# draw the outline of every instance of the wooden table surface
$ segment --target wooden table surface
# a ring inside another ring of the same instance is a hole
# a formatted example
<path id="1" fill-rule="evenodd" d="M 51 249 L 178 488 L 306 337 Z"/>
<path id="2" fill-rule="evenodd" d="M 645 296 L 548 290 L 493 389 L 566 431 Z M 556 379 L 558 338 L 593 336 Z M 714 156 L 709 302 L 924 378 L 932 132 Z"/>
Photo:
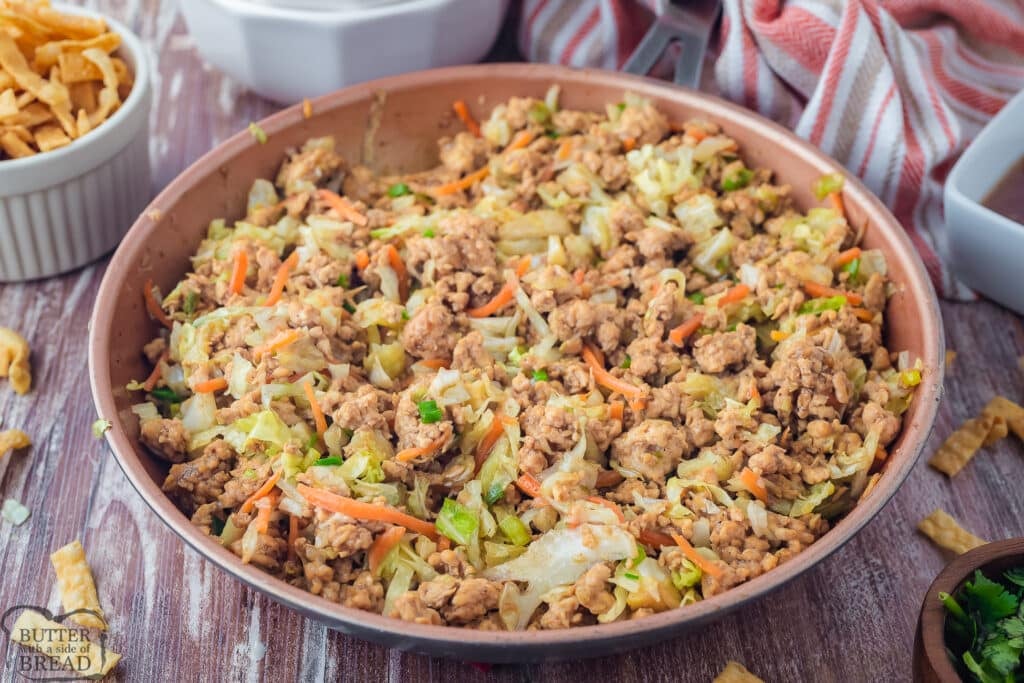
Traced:
<path id="1" fill-rule="evenodd" d="M 87 377 L 86 338 L 90 311 L 105 265 L 101 262 L 60 278 L 32 284 L 0 286 L 0 325 L 21 329 L 34 349 L 33 393 L 21 398 L 0 381 L 2 427 L 21 427 L 34 437 L 34 447 L 0 461 L 0 497 L 20 499 L 32 510 L 31 519 L 19 528 L 0 522 L 0 611 L 25 602 L 59 608 L 48 553 L 77 537 L 84 543 L 110 623 L 109 646 L 125 657 L 110 679 L 138 681 L 249 680 L 415 680 L 525 681 L 618 680 L 710 681 L 730 658 L 741 661 L 767 681 L 909 681 L 910 655 L 920 599 L 947 559 L 915 532 L 915 522 L 940 505 L 988 540 L 1024 535 L 1024 447 L 1011 438 L 986 451 L 952 483 L 920 462 L 893 501 L 856 538 L 818 567 L 760 602 L 705 629 L 650 648 L 601 659 L 495 667 L 486 673 L 467 664 L 393 651 L 330 631 L 240 585 L 189 549 L 165 527 L 130 486 L 106 448 L 89 433 L 95 416 Z M 155 190 L 163 186 L 192 161 L 234 132 L 277 109 L 201 63 L 172 0 L 101 0 L 92 4 L 133 26 L 159 61 L 151 126 Z M 948 348 L 957 351 L 928 451 L 997 392 L 1021 400 L 1024 381 L 1016 359 L 1024 353 L 1024 331 L 1017 316 L 985 303 L 942 305 Z M 14 678 L 15 650 L 5 639 L 0 646 L 4 679 Z"/>

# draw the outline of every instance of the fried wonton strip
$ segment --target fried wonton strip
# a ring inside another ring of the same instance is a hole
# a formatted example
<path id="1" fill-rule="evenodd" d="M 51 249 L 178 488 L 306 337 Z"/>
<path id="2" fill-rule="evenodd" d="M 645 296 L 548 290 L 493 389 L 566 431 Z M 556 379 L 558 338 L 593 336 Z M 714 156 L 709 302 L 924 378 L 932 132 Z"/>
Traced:
<path id="1" fill-rule="evenodd" d="M 18 158 L 32 156 L 36 152 L 30 148 L 15 132 L 9 131 L 0 135 L 0 146 L 6 154 L 12 158 Z"/>
<path id="2" fill-rule="evenodd" d="M 53 115 L 47 106 L 39 102 L 34 102 L 22 108 L 21 111 L 14 115 L 6 118 L 0 117 L 0 121 L 7 125 L 19 125 L 31 128 L 54 119 Z"/>
<path id="3" fill-rule="evenodd" d="M 102 74 L 96 66 L 85 59 L 81 53 L 73 52 L 59 54 L 58 65 L 62 78 L 62 82 L 69 85 L 73 83 L 102 79 Z"/>
<path id="4" fill-rule="evenodd" d="M 6 0 L 6 4 L 22 16 L 26 17 L 43 26 L 51 33 L 62 35 L 77 39 L 87 39 L 96 37 L 108 31 L 104 19 L 79 15 L 66 14 L 47 6 L 47 4 L 28 0 Z"/>
<path id="5" fill-rule="evenodd" d="M 983 414 L 999 417 L 1005 420 L 1007 427 L 1011 431 L 1019 438 L 1024 440 L 1024 407 L 1023 407 L 1003 396 L 995 396 L 986 406 L 983 411 Z"/>
<path id="6" fill-rule="evenodd" d="M 116 666 L 122 655 L 87 640 L 81 630 L 49 620 L 40 613 L 32 609 L 24 609 L 10 630 L 10 638 L 14 642 L 36 650 L 58 662 L 74 661 L 81 670 L 76 669 L 75 674 L 83 678 L 100 679 Z"/>
<path id="7" fill-rule="evenodd" d="M 35 65 L 41 69 L 47 69 L 58 63 L 61 54 L 72 52 L 81 52 L 86 49 L 97 48 L 109 54 L 118 48 L 122 42 L 120 36 L 114 33 L 106 33 L 91 39 L 85 40 L 65 40 L 55 41 L 39 46 L 35 53 Z"/>
<path id="8" fill-rule="evenodd" d="M 926 536 L 935 544 L 942 548 L 947 549 L 957 554 L 962 554 L 987 542 L 963 529 L 954 518 L 941 509 L 936 509 L 918 524 L 918 530 Z"/>
<path id="9" fill-rule="evenodd" d="M 19 111 L 17 100 L 13 88 L 9 88 L 0 92 L 0 119 L 10 117 L 16 115 Z"/>
<path id="10" fill-rule="evenodd" d="M 35 141 L 37 146 L 41 152 L 45 152 L 65 146 L 71 143 L 71 140 L 60 127 L 52 125 L 46 125 L 35 128 L 34 135 Z"/>
<path id="11" fill-rule="evenodd" d="M 97 67 L 103 75 L 103 88 L 99 93 L 99 108 L 89 116 L 92 127 L 96 127 L 106 119 L 121 103 L 120 96 L 118 92 L 119 81 L 114 67 L 109 56 L 104 52 L 96 48 L 90 48 L 82 51 L 82 56 Z"/>
<path id="12" fill-rule="evenodd" d="M 96 585 L 92 577 L 92 571 L 85 559 L 85 549 L 79 541 L 73 541 L 50 555 L 50 561 L 57 576 L 57 589 L 60 593 L 60 601 L 67 613 L 77 610 L 88 610 L 88 612 L 80 612 L 67 617 L 72 621 L 87 628 L 96 628 L 102 631 L 107 630 L 107 623 L 102 619 L 103 611 L 100 607 L 100 599 L 96 592 Z"/>
<path id="13" fill-rule="evenodd" d="M 8 377 L 12 386 L 17 393 L 24 394 L 28 392 L 31 384 L 30 348 L 26 340 L 18 333 L 8 328 L 0 327 L 0 378 Z"/>
<path id="14" fill-rule="evenodd" d="M 752 673 L 741 664 L 735 661 L 729 660 L 722 672 L 714 679 L 712 683 L 765 683 L 762 679 Z"/>
<path id="15" fill-rule="evenodd" d="M 0 458 L 2 458 L 11 451 L 29 447 L 31 444 L 31 438 L 24 432 L 17 429 L 11 429 L 0 431 Z"/>
<path id="16" fill-rule="evenodd" d="M 25 58 L 12 38 L 0 30 L 0 66 L 12 76 L 21 88 L 30 92 L 38 99 L 52 107 L 67 103 L 69 99 L 68 89 L 61 84 L 47 81 L 30 68 Z"/>
<path id="17" fill-rule="evenodd" d="M 994 433 L 1005 435 L 1006 429 L 1005 420 L 998 416 L 983 414 L 978 417 L 967 421 L 949 436 L 930 460 L 929 465 L 951 477 L 955 476 L 971 459 L 982 446 L 990 443 L 990 435 Z"/>

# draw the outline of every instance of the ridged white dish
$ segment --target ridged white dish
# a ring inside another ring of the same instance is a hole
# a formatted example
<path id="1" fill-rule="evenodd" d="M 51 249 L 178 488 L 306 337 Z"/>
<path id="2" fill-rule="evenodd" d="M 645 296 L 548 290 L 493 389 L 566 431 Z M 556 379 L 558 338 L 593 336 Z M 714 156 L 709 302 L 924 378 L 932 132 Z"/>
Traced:
<path id="1" fill-rule="evenodd" d="M 483 58 L 494 41 L 504 18 L 508 0 L 402 0 L 398 2 L 346 2 L 329 9 L 323 0 L 278 0 L 255 2 L 248 0 L 181 0 L 180 7 L 202 58 L 263 97 L 288 104 L 323 95 L 343 87 L 390 75 L 442 66 L 471 63 Z"/>
<path id="2" fill-rule="evenodd" d="M 152 97 L 148 63 L 141 42 L 123 25 L 107 17 L 103 17 L 123 39 L 117 55 L 127 62 L 134 75 L 134 85 L 124 104 L 106 121 L 94 130 L 62 148 L 27 158 L 0 160 L 0 282 L 14 282 L 48 277 L 78 268 L 113 250 L 149 201 L 151 190 L 148 145 L 148 118 Z M 75 7 L 54 5 L 63 12 L 96 16 Z"/>

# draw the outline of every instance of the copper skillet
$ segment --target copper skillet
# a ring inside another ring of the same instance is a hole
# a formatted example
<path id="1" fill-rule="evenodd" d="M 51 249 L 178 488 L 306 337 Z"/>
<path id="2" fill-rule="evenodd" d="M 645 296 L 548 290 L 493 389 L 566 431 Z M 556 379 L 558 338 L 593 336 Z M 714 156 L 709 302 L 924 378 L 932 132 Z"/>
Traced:
<path id="1" fill-rule="evenodd" d="M 251 181 L 258 177 L 272 177 L 286 149 L 314 136 L 334 134 L 346 159 L 363 161 L 378 169 L 413 171 L 436 163 L 436 138 L 455 129 L 449 103 L 464 98 L 477 111 L 485 111 L 514 95 L 541 97 L 552 83 L 559 83 L 566 108 L 601 110 L 628 90 L 651 99 L 676 122 L 697 116 L 716 121 L 739 142 L 749 164 L 774 169 L 782 180 L 791 184 L 798 206 L 812 206 L 811 183 L 823 173 L 841 170 L 840 165 L 783 128 L 737 106 L 697 92 L 643 78 L 595 70 L 572 70 L 548 65 L 490 64 L 433 70 L 387 78 L 336 92 L 313 102 L 313 117 L 305 119 L 298 105 L 259 122 L 270 139 L 261 145 L 243 131 L 207 154 L 174 180 L 139 218 L 115 254 L 101 285 L 91 323 L 89 361 L 92 390 L 99 415 L 114 422 L 105 438 L 127 478 L 155 513 L 196 551 L 239 580 L 279 602 L 343 632 L 405 650 L 477 661 L 503 662 L 605 655 L 659 641 L 718 618 L 771 592 L 811 568 L 842 546 L 882 509 L 913 467 L 933 424 L 943 376 L 943 335 L 936 297 L 923 266 L 905 233 L 884 206 L 855 178 L 847 177 L 843 200 L 854 225 L 868 224 L 865 245 L 884 250 L 897 291 L 888 305 L 888 347 L 907 350 L 924 362 L 923 380 L 877 486 L 826 535 L 790 561 L 760 577 L 694 605 L 632 621 L 554 631 L 490 632 L 413 624 L 340 606 L 291 586 L 241 561 L 191 523 L 159 489 L 167 467 L 139 445 L 137 423 L 129 409 L 134 400 L 123 387 L 131 380 L 148 374 L 139 350 L 156 332 L 140 297 L 143 282 L 150 277 L 166 292 L 183 275 L 209 221 L 214 217 L 240 218 Z M 364 150 L 364 130 L 375 106 L 382 112 L 374 143 Z"/>

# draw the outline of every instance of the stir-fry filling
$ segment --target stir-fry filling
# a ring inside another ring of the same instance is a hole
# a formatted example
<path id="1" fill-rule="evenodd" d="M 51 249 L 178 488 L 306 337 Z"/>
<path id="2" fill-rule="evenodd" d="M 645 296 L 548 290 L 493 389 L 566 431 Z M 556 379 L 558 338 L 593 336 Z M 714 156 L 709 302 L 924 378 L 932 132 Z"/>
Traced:
<path id="1" fill-rule="evenodd" d="M 817 189 L 832 202 L 801 214 L 768 170 L 747 168 L 736 142 L 709 121 L 671 122 L 649 102 L 629 95 L 603 113 L 559 109 L 555 87 L 545 100 L 513 97 L 477 127 L 465 106 L 456 107 L 468 130 L 439 140 L 440 166 L 424 173 L 384 178 L 337 155 L 333 138 L 312 139 L 285 159 L 275 180 L 256 180 L 243 221 L 213 220 L 185 278 L 163 298 L 149 282 L 144 295 L 153 317 L 168 327 L 143 349 L 154 369 L 149 378 L 129 386 L 147 395 L 136 407 L 143 443 L 172 464 L 164 488 L 193 522 L 247 562 L 333 602 L 417 622 L 489 629 L 559 628 L 632 618 L 693 604 L 770 570 L 812 544 L 870 488 L 900 427 L 922 368 L 882 346 L 883 315 L 889 287 L 882 253 L 862 248 L 843 214 L 841 176 L 825 176 Z"/>

